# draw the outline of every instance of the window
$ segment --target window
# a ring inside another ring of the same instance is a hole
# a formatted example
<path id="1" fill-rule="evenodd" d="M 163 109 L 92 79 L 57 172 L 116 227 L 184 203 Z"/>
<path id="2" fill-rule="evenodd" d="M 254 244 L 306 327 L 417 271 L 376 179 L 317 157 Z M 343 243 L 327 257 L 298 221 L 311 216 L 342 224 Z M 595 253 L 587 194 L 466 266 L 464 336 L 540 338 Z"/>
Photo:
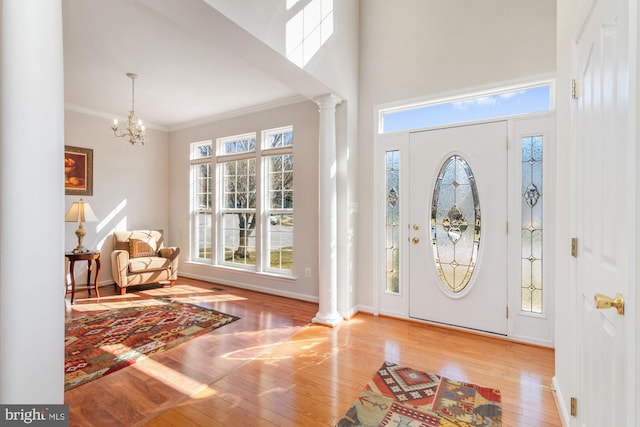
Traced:
<path id="1" fill-rule="evenodd" d="M 333 34 L 334 29 L 333 8 L 334 10 L 333 0 L 311 0 L 303 7 L 286 23 L 285 34 L 285 43 L 286 57 L 293 63 L 302 68 L 308 63 Z M 290 9 L 298 2 L 295 0 L 287 0 L 287 9 Z"/>
<path id="2" fill-rule="evenodd" d="M 200 260 L 210 260 L 212 256 L 211 228 L 212 210 L 212 141 L 198 142 L 191 145 L 191 165 L 192 223 L 191 254 L 193 259 Z"/>
<path id="3" fill-rule="evenodd" d="M 520 114 L 548 111 L 552 110 L 553 88 L 551 81 L 546 83 L 500 89 L 488 92 L 467 95 L 463 97 L 451 98 L 393 108 L 381 109 L 379 113 L 379 132 L 382 133 L 453 124 L 510 116 Z"/>
<path id="4" fill-rule="evenodd" d="M 395 293 L 400 293 L 400 205 L 399 201 L 400 193 L 400 152 L 396 150 L 385 152 L 386 162 L 386 239 L 385 247 L 386 253 L 386 292 Z"/>
<path id="5" fill-rule="evenodd" d="M 255 266 L 256 260 L 255 232 L 257 224 L 256 195 L 256 134 L 247 134 L 232 137 L 219 139 L 217 143 L 217 164 L 219 180 L 219 192 L 222 196 L 218 214 L 220 237 L 217 243 L 220 264 L 230 264 L 236 266 Z"/>
<path id="6" fill-rule="evenodd" d="M 192 248 L 191 259 L 219 265 L 224 265 L 256 271 L 266 271 L 276 274 L 291 275 L 293 268 L 293 131 L 290 127 L 262 131 L 261 136 L 262 144 L 258 144 L 255 133 L 219 138 L 214 147 L 211 141 L 191 144 L 192 182 L 191 198 L 193 206 Z M 218 195 L 214 204 L 214 193 Z"/>
<path id="7" fill-rule="evenodd" d="M 448 158 L 441 168 L 435 183 L 431 219 L 431 235 L 434 252 L 434 259 L 440 279 L 447 290 L 455 294 L 463 291 L 468 284 L 474 271 L 480 243 L 481 223 L 481 215 L 477 184 L 474 175 L 465 159 L 457 154 Z"/>
<path id="8" fill-rule="evenodd" d="M 292 270 L 293 262 L 293 131 L 289 128 L 268 131 L 264 133 L 265 146 L 263 151 L 266 174 L 267 197 L 266 197 L 267 237 L 265 246 L 268 254 L 267 263 L 267 269 L 284 270 Z"/>
<path id="9" fill-rule="evenodd" d="M 542 250 L 543 244 L 542 176 L 543 136 L 529 136 L 521 139 L 522 147 L 522 230 L 521 247 L 522 269 L 521 296 L 521 308 L 523 312 L 538 313 L 543 313 L 543 288 L 542 284 L 543 258 Z"/>

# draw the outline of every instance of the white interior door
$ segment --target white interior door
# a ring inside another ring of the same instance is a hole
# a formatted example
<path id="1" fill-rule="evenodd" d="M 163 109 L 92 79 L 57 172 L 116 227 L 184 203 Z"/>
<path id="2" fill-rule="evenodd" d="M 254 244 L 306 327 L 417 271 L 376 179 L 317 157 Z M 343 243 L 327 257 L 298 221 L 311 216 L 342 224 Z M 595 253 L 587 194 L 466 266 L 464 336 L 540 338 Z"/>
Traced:
<path id="1" fill-rule="evenodd" d="M 629 76 L 628 47 L 628 2 L 621 0 L 595 1 L 591 12 L 586 14 L 581 33 L 577 36 L 576 53 L 579 88 L 576 111 L 574 155 L 576 159 L 575 185 L 577 252 L 576 264 L 578 365 L 577 374 L 578 426 L 625 426 L 638 425 L 628 417 L 634 404 L 627 401 L 632 398 L 634 390 L 629 381 L 635 376 L 632 354 L 633 328 L 615 308 L 595 309 L 594 295 L 601 294 L 615 298 L 617 294 L 630 298 L 631 286 L 634 280 L 632 269 L 635 243 L 636 182 L 635 177 L 635 140 L 630 134 L 629 93 Z"/>
<path id="2" fill-rule="evenodd" d="M 409 317 L 500 334 L 507 334 L 507 152 L 506 148 L 507 121 L 493 122 L 412 133 L 410 137 L 410 151 L 409 300 Z"/>

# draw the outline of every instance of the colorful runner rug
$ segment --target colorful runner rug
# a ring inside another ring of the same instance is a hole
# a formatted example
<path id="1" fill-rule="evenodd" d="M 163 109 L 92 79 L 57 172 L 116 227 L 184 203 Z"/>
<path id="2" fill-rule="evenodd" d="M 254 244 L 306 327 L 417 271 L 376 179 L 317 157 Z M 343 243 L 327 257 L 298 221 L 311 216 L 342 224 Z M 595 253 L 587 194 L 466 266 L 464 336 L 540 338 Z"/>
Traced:
<path id="1" fill-rule="evenodd" d="M 370 381 L 343 418 L 337 423 L 335 427 L 367 426 L 446 427 L 501 427 L 501 398 L 499 390 L 456 381 L 440 376 L 419 371 L 386 361 Z"/>
<path id="2" fill-rule="evenodd" d="M 65 326 L 65 391 L 106 375 L 133 364 L 140 359 L 167 350 L 191 339 L 239 319 L 240 318 L 194 305 L 163 299 L 161 300 L 150 300 L 142 305 L 103 312 L 66 321 Z"/>

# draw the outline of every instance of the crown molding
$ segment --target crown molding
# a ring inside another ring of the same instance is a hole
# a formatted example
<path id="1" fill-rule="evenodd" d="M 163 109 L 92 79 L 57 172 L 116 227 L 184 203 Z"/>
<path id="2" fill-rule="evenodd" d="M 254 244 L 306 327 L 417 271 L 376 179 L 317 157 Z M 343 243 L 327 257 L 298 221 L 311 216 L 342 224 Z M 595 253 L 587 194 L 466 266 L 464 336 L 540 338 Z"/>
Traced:
<path id="1" fill-rule="evenodd" d="M 282 99 L 266 103 L 226 112 L 197 119 L 188 121 L 168 127 L 150 123 L 145 121 L 144 123 L 147 129 L 151 129 L 164 132 L 173 132 L 214 122 L 276 108 L 294 104 L 310 100 L 306 97 L 301 95 L 296 96 Z M 122 122 L 126 122 L 127 118 L 80 106 L 72 104 L 65 103 L 65 110 L 72 111 L 92 116 L 109 120 L 110 122 L 115 118 Z"/>
<path id="2" fill-rule="evenodd" d="M 64 104 L 65 110 L 71 111 L 109 120 L 111 123 L 115 117 L 122 123 L 126 123 L 129 117 L 123 116 L 119 116 L 88 108 L 67 103 Z M 170 132 L 169 128 L 144 121 L 144 124 L 147 129 L 151 129 L 164 132 Z"/>
<path id="3" fill-rule="evenodd" d="M 209 116 L 194 120 L 185 122 L 168 128 L 169 132 L 177 131 L 223 120 L 231 118 L 267 110 L 294 104 L 306 101 L 310 99 L 301 95 L 292 97 L 253 106 Z"/>

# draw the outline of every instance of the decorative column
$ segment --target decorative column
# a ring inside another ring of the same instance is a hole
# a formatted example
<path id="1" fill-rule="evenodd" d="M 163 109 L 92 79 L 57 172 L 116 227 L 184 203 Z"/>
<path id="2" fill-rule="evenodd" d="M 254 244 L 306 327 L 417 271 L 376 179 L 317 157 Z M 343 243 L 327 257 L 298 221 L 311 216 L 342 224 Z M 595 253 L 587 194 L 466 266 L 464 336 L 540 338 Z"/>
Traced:
<path id="1" fill-rule="evenodd" d="M 319 311 L 311 322 L 331 326 L 338 324 L 342 319 L 337 310 L 337 175 L 336 150 L 336 135 L 335 122 L 336 106 L 342 100 L 333 94 L 326 94 L 313 99 L 319 106 L 319 260 Z"/>
<path id="2" fill-rule="evenodd" d="M 64 404 L 64 290 L 64 196 L 63 163 L 64 141 L 64 100 L 62 10 L 61 0 L 1 0 L 0 42 L 0 232 L 0 404 Z"/>

